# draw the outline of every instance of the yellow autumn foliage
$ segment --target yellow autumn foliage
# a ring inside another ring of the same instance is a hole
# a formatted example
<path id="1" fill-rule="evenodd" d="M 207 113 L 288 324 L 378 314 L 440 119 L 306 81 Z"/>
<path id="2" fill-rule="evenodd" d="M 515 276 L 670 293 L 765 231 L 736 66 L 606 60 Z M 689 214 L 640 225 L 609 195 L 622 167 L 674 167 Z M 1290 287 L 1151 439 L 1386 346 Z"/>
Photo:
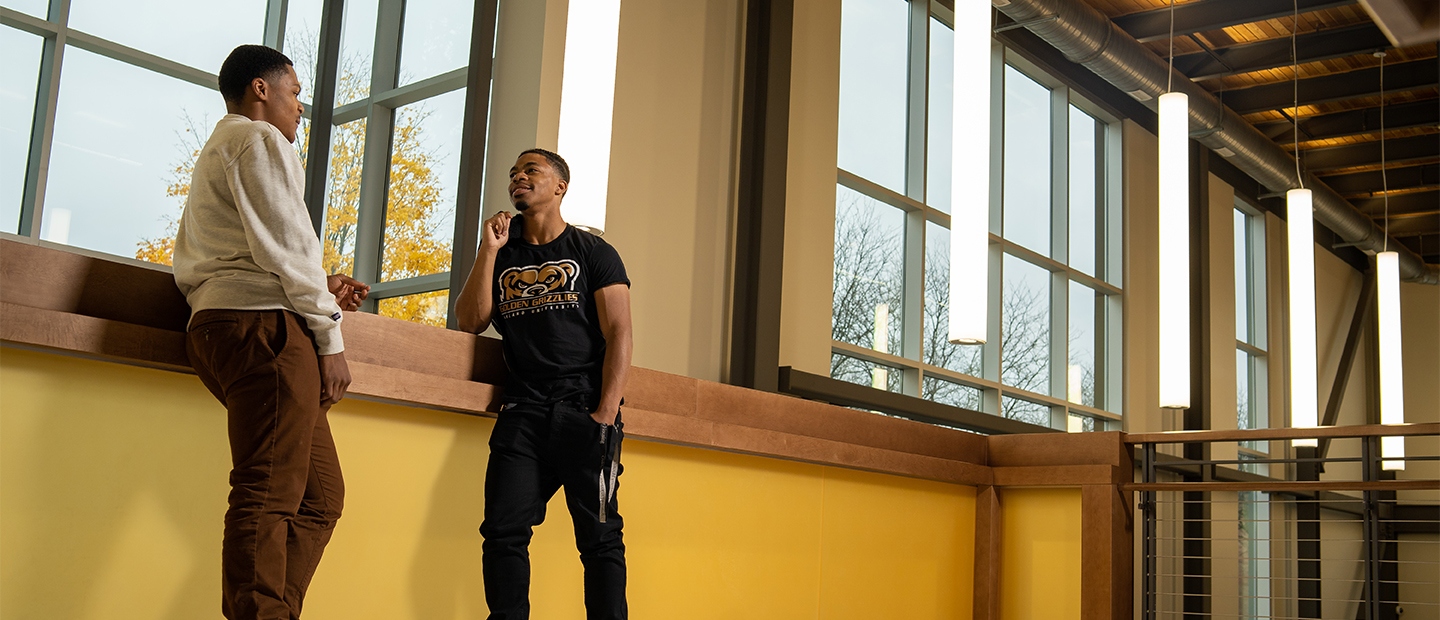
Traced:
<path id="1" fill-rule="evenodd" d="M 440 228 L 443 186 L 435 171 L 439 157 L 424 144 L 424 123 L 429 113 L 421 106 L 408 106 L 395 112 L 380 280 L 391 281 L 449 271 L 451 254 L 449 231 Z M 331 136 L 330 161 L 323 238 L 323 266 L 326 272 L 352 274 L 365 145 L 366 119 L 362 119 L 334 127 Z M 378 301 L 379 314 L 444 327 L 449 292 L 445 290 Z M 205 140 L 201 134 L 209 129 L 190 122 L 182 158 L 175 166 L 165 195 L 176 199 L 181 213 L 187 198 L 195 161 Z M 171 265 L 179 214 L 169 220 L 164 236 L 139 242 L 135 258 L 155 263 Z M 368 73 L 343 70 L 337 92 L 337 101 L 361 99 L 368 94 Z M 295 144 L 304 165 L 308 150 L 311 126 L 305 121 Z"/>

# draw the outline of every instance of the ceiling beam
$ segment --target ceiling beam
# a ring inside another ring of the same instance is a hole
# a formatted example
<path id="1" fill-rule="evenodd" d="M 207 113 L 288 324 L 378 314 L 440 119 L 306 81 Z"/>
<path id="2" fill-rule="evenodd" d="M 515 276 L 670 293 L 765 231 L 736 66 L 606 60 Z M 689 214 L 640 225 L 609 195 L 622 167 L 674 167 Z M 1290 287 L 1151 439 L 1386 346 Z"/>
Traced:
<path id="1" fill-rule="evenodd" d="M 1176 56 L 1174 60 L 1175 68 L 1196 82 L 1291 65 L 1291 40 L 1287 37 Z M 1303 34 L 1296 37 L 1295 48 L 1300 64 L 1350 56 L 1389 47 L 1388 40 L 1382 31 L 1371 22 L 1357 25 Z"/>
<path id="2" fill-rule="evenodd" d="M 1418 192 L 1389 197 L 1389 209 L 1391 213 L 1411 213 L 1428 211 L 1440 208 L 1440 191 Z M 1374 217 L 1385 212 L 1385 200 L 1381 198 L 1353 199 L 1352 204 L 1364 214 Z M 1434 232 L 1440 233 L 1440 228 Z"/>
<path id="3" fill-rule="evenodd" d="M 1302 140 L 1332 139 L 1377 132 L 1380 126 L 1380 107 L 1372 107 L 1304 118 L 1300 120 Z M 1440 126 L 1440 102 L 1433 99 L 1386 106 L 1384 110 L 1384 126 L 1389 130 Z M 1261 122 L 1254 127 L 1281 145 L 1294 142 L 1294 134 L 1289 121 Z"/>
<path id="4" fill-rule="evenodd" d="M 1298 100 L 1304 106 L 1380 95 L 1380 67 L 1372 67 L 1343 73 L 1338 73 L 1300 80 L 1298 86 Z M 1221 98 L 1225 105 L 1240 115 L 1292 107 L 1295 87 L 1290 80 L 1224 92 Z M 1435 87 L 1440 84 L 1440 62 L 1434 57 L 1386 66 L 1384 92 L 1389 93 Z"/>
<path id="5" fill-rule="evenodd" d="M 1323 177 L 1326 171 L 1371 165 L 1379 165 L 1381 161 L 1381 142 L 1373 141 L 1339 146 L 1304 150 L 1301 155 L 1302 163 L 1305 169 Z M 1423 135 L 1389 139 L 1384 142 L 1384 161 L 1389 164 L 1440 157 L 1440 134 Z"/>
<path id="6" fill-rule="evenodd" d="M 1208 31 L 1230 26 L 1292 15 L 1296 11 L 1294 2 L 1298 2 L 1298 11 L 1302 13 L 1356 4 L 1356 0 L 1227 0 L 1203 0 L 1174 7 L 1174 35 L 1179 36 Z M 1142 43 L 1170 37 L 1171 10 L 1167 7 L 1112 18 L 1116 25 Z"/>
<path id="7" fill-rule="evenodd" d="M 1392 237 L 1411 237 L 1425 235 L 1436 236 L 1440 231 L 1440 213 L 1432 212 L 1410 216 L 1406 215 L 1397 215 L 1393 213 L 1388 226 L 1389 232 Z M 1377 224 L 1385 228 L 1384 218 L 1377 218 Z"/>
<path id="8" fill-rule="evenodd" d="M 1383 186 L 1391 191 L 1440 186 L 1440 164 L 1428 164 L 1384 170 L 1386 179 L 1382 180 L 1382 172 L 1378 170 L 1326 177 L 1324 183 L 1343 196 L 1381 192 Z"/>

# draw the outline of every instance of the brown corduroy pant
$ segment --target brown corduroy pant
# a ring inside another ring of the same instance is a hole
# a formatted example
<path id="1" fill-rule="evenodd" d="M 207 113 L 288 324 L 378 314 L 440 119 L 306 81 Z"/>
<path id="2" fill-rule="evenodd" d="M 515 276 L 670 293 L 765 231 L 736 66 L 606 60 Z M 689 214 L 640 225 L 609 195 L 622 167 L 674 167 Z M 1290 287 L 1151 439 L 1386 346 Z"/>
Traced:
<path id="1" fill-rule="evenodd" d="M 193 367 L 205 385 L 227 408 L 231 462 L 229 506 L 225 516 L 222 550 L 222 611 L 229 620 L 291 620 L 299 618 L 304 594 L 342 510 L 344 489 L 338 458 L 324 408 L 320 404 L 320 377 L 318 359 L 311 333 L 296 314 L 285 311 L 203 310 L 193 317 L 187 339 L 187 352 Z"/>

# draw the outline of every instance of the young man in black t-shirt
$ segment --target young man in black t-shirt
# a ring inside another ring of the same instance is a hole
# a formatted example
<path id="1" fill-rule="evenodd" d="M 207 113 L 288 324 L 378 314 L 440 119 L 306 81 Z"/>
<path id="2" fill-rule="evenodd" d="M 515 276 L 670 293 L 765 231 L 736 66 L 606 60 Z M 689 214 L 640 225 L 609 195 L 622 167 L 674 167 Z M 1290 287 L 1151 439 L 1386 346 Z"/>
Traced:
<path id="1" fill-rule="evenodd" d="M 628 618 L 622 524 L 615 493 L 620 472 L 619 453 L 623 427 L 619 411 L 632 354 L 629 285 L 620 255 L 601 238 L 564 223 L 559 208 L 569 182 L 569 167 L 559 155 L 538 148 L 523 152 L 510 172 L 510 200 L 521 214 L 501 212 L 482 223 L 479 253 L 456 307 L 460 329 L 479 334 L 493 322 L 501 336 L 508 373 L 502 408 L 490 440 L 491 453 L 485 483 L 483 570 L 490 620 L 529 618 L 529 545 L 533 527 L 543 522 L 547 502 L 563 486 L 585 572 L 585 603 L 589 620 Z"/>

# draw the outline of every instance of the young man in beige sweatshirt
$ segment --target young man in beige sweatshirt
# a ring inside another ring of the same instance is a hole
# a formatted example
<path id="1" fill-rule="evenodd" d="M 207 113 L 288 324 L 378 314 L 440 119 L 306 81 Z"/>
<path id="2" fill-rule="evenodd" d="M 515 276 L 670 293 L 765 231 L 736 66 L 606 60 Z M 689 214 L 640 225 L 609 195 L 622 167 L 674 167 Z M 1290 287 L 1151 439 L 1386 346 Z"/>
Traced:
<path id="1" fill-rule="evenodd" d="M 348 276 L 324 274 L 321 249 L 303 200 L 303 172 L 293 144 L 304 107 L 297 101 L 301 88 L 290 60 L 277 50 L 249 44 L 234 50 L 222 65 L 218 81 L 228 114 L 218 122 L 196 161 L 189 195 L 176 238 L 173 264 L 176 281 L 192 309 L 187 340 L 188 359 L 204 384 L 226 406 L 233 470 L 222 545 L 222 612 L 230 620 L 290 620 L 300 617 L 303 597 L 343 506 L 343 481 L 326 414 L 344 395 L 351 379 L 344 357 L 340 326 L 341 310 L 354 310 L 370 288 Z"/>

